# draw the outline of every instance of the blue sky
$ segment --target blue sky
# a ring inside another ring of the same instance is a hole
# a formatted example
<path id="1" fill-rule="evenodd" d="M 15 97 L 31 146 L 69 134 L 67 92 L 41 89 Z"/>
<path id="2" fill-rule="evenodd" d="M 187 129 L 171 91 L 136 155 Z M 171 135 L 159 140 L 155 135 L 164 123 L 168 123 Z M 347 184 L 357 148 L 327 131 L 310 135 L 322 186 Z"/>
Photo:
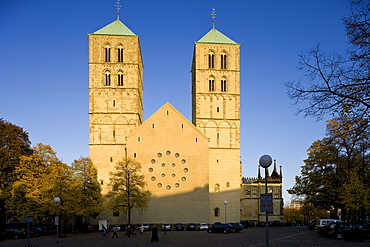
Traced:
<path id="1" fill-rule="evenodd" d="M 299 54 L 311 50 L 319 41 L 324 51 L 343 53 L 348 44 L 341 18 L 349 15 L 348 2 L 344 0 L 257 0 L 121 0 L 121 21 L 140 37 L 144 66 L 144 118 L 146 119 L 165 103 L 169 102 L 191 121 L 191 77 L 190 73 L 194 41 L 198 40 L 212 28 L 211 9 L 216 8 L 216 28 L 235 41 L 243 44 L 241 48 L 241 160 L 243 164 L 243 177 L 257 177 L 258 159 L 264 154 L 270 154 L 283 168 L 283 186 L 285 190 L 294 185 L 294 177 L 299 174 L 308 147 L 316 140 L 324 137 L 326 122 L 295 114 L 296 108 L 287 96 L 284 83 L 304 79 L 303 72 L 297 70 Z M 12 1 L 0 0 L 0 117 L 24 128 L 29 134 L 33 145 L 40 143 L 49 144 L 57 153 L 59 158 L 68 164 L 81 156 L 88 156 L 88 34 L 116 20 L 115 0 L 68 1 L 24 0 Z M 284 192 L 285 202 L 291 198 Z"/>

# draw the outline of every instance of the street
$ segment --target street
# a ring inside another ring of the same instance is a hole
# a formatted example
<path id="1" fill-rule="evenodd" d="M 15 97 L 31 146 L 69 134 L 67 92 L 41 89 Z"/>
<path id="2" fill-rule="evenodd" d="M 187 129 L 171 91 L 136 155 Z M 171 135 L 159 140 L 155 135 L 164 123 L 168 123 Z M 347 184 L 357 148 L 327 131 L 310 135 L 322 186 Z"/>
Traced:
<path id="1" fill-rule="evenodd" d="M 67 238 L 59 238 L 59 244 L 56 243 L 56 236 L 49 236 L 33 238 L 30 239 L 30 246 L 34 247 L 81 247 L 85 246 L 94 247 L 121 246 L 177 246 L 181 247 L 190 246 L 237 246 L 260 247 L 265 246 L 266 241 L 265 228 L 261 227 L 252 227 L 248 229 L 244 229 L 239 233 L 224 234 L 220 233 L 209 233 L 205 231 L 182 231 L 178 232 L 174 231 L 162 232 L 159 233 L 160 243 L 150 243 L 151 232 L 146 232 L 142 235 L 128 237 L 122 232 L 118 232 L 118 238 L 111 238 L 98 239 L 97 233 L 79 234 L 69 234 Z M 294 247 L 299 246 L 335 246 L 339 247 L 343 246 L 369 246 L 370 242 L 351 242 L 344 240 L 334 240 L 318 235 L 315 231 L 310 231 L 305 227 L 269 227 L 269 244 L 271 247 L 284 246 Z M 27 239 L 8 239 L 0 242 L 0 246 L 13 247 L 22 247 L 27 246 Z"/>

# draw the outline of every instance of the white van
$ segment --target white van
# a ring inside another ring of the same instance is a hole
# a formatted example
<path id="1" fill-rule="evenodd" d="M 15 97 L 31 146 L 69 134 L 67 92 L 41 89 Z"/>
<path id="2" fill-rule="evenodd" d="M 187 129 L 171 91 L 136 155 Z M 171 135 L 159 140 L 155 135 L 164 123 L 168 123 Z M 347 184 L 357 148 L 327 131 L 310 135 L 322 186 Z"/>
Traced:
<path id="1" fill-rule="evenodd" d="M 318 219 L 316 223 L 316 228 L 315 226 L 316 231 L 319 227 L 322 227 L 329 224 L 336 222 L 342 222 L 341 220 L 335 219 Z"/>

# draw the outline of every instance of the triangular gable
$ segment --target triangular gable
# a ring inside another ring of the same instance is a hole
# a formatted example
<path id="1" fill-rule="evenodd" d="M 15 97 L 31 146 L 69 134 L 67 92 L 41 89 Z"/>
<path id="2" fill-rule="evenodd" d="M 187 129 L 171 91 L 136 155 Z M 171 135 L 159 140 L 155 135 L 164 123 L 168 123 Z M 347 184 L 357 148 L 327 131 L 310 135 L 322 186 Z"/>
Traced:
<path id="1" fill-rule="evenodd" d="M 113 22 L 96 31 L 93 33 L 91 34 L 98 35 L 109 35 L 128 36 L 138 36 L 130 30 L 127 26 L 123 24 L 120 20 L 117 20 Z"/>
<path id="2" fill-rule="evenodd" d="M 209 138 L 204 134 L 197 128 L 184 116 L 173 106 L 168 102 L 167 102 L 154 113 L 146 120 L 135 130 L 128 136 L 128 139 L 133 135 L 140 131 L 143 128 L 145 128 L 153 122 L 153 118 L 154 119 L 162 112 L 166 110 L 166 108 L 170 108 L 173 112 L 181 118 L 181 119 L 185 121 L 183 122 L 192 128 L 197 132 L 206 140 L 209 142 Z"/>

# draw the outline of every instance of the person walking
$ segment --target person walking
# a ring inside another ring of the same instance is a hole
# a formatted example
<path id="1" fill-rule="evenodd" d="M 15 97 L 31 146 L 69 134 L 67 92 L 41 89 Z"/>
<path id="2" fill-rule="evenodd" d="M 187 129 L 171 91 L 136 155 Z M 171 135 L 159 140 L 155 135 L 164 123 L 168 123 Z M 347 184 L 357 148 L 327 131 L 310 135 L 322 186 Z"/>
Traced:
<path id="1" fill-rule="evenodd" d="M 118 237 L 117 232 L 118 230 L 116 226 L 115 226 L 112 228 L 113 234 L 112 238 L 116 237 L 117 239 Z"/>
<path id="2" fill-rule="evenodd" d="M 158 229 L 155 224 L 152 229 L 152 232 L 151 243 L 155 242 L 153 241 L 159 242 Z"/>

